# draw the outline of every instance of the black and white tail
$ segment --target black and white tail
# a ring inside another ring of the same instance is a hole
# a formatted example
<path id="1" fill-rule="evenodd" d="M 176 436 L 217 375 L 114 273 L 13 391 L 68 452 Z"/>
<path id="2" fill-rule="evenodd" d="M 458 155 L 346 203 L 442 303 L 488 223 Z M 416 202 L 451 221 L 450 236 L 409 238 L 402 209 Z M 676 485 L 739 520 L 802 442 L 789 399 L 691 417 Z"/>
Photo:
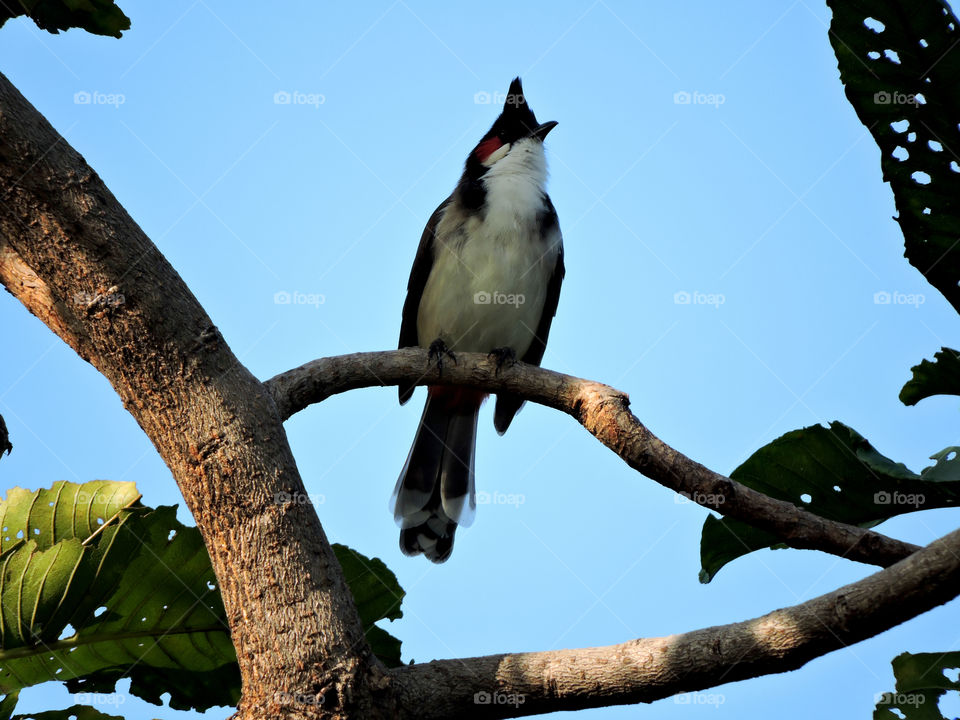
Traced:
<path id="1" fill-rule="evenodd" d="M 400 549 L 407 556 L 423 554 L 432 562 L 441 563 L 448 559 L 452 551 L 455 531 L 458 525 L 470 525 L 475 512 L 474 460 L 479 409 L 484 397 L 483 393 L 463 388 L 433 386 L 429 388 L 429 394 L 414 441 L 393 493 L 392 506 L 394 517 L 400 527 Z"/>

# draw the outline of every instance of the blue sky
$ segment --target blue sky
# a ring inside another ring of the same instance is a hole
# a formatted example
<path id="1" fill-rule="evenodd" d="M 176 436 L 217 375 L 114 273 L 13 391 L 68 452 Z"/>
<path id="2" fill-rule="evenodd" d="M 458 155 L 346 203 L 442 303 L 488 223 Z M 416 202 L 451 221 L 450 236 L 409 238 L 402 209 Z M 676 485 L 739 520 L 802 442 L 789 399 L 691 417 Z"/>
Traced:
<path id="1" fill-rule="evenodd" d="M 717 471 L 729 472 L 759 447 L 791 429 L 839 418 L 868 437 L 880 451 L 918 471 L 934 451 L 960 443 L 956 398 L 934 398 L 908 409 L 896 397 L 912 366 L 944 345 L 956 347 L 960 318 L 905 260 L 891 192 L 881 180 L 878 149 L 843 95 L 827 33 L 828 9 L 810 0 L 744 3 L 492 2 L 468 8 L 406 0 L 350 4 L 291 3 L 281 13 L 219 0 L 122 4 L 134 25 L 121 41 L 73 31 L 54 37 L 19 19 L 0 29 L 0 68 L 94 168 L 193 290 L 241 361 L 262 379 L 319 356 L 395 347 L 406 281 L 423 224 L 458 179 L 466 155 L 500 111 L 487 100 L 519 75 L 538 119 L 560 121 L 546 142 L 553 198 L 564 234 L 567 276 L 543 365 L 628 391 L 635 414 L 666 442 Z M 871 568 L 810 551 L 764 551 L 732 563 L 709 586 L 698 583 L 700 527 L 706 512 L 629 469 L 567 416 L 529 404 L 502 439 L 493 432 L 491 405 L 482 410 L 477 460 L 478 487 L 499 501 L 479 506 L 474 526 L 459 532 L 453 559 L 441 567 L 401 556 L 387 504 L 421 412 L 423 390 L 401 409 L 392 388 L 354 391 L 308 409 L 285 424 L 301 471 L 329 537 L 387 561 L 407 591 L 403 618 L 387 627 L 404 642 L 405 661 L 608 644 L 741 620 L 805 600 L 873 572 Z M 0 488 L 47 486 L 57 480 L 135 480 L 150 505 L 181 503 L 180 519 L 190 521 L 170 473 L 106 381 L 8 295 L 0 300 L 0 407 L 16 449 L 0 463 Z M 779 718 L 869 717 L 877 693 L 894 689 L 889 660 L 902 651 L 955 651 L 960 643 L 955 602 L 869 641 L 814 661 L 797 672 L 720 686 L 690 700 L 582 712 L 579 718 L 767 718 L 774 707 Z M 947 510 L 889 521 L 883 531 L 923 545 L 954 528 Z M 68 693 L 46 687 L 23 694 L 26 710 L 67 706 Z M 127 718 L 178 717 L 121 694 Z M 877 304 L 875 293 L 919 294 L 914 303 Z M 276 303 L 284 292 L 314 295 L 314 303 Z"/>

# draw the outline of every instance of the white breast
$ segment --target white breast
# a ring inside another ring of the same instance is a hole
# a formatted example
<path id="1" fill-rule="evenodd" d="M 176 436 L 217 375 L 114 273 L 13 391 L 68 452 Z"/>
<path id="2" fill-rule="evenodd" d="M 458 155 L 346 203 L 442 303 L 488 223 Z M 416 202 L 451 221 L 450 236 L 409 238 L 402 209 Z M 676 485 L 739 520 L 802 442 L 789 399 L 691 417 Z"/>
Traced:
<path id="1" fill-rule="evenodd" d="M 549 280 L 555 268 L 561 240 L 559 230 L 554 227 L 547 237 L 541 237 L 537 217 L 542 208 L 546 169 L 542 144 L 535 140 L 524 140 L 515 144 L 508 155 L 494 165 L 484 178 L 487 213 L 458 224 L 441 222 L 438 228 L 434 266 L 425 286 L 418 313 L 418 335 L 421 346 L 441 337 L 450 349 L 487 353 L 494 348 L 511 347 L 519 358 L 528 350 L 542 314 Z"/>

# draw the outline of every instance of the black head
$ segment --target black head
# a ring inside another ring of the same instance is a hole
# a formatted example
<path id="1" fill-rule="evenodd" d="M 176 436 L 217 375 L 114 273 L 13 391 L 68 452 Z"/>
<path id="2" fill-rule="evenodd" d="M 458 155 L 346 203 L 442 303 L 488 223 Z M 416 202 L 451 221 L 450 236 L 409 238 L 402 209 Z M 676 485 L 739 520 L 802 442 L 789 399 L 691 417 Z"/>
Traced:
<path id="1" fill-rule="evenodd" d="M 513 79 L 506 97 L 502 113 L 485 136 L 484 140 L 497 137 L 505 143 L 512 142 L 531 135 L 538 129 L 539 124 L 523 93 L 520 77 Z"/>
<path id="2" fill-rule="evenodd" d="M 490 158 L 496 158 L 498 152 L 502 153 L 503 148 L 525 138 L 533 138 L 541 142 L 557 123 L 553 121 L 541 124 L 538 123 L 524 96 L 520 78 L 516 77 L 512 82 L 509 88 L 501 114 L 471 152 L 466 163 L 464 180 L 468 183 L 477 183 L 490 167 Z"/>

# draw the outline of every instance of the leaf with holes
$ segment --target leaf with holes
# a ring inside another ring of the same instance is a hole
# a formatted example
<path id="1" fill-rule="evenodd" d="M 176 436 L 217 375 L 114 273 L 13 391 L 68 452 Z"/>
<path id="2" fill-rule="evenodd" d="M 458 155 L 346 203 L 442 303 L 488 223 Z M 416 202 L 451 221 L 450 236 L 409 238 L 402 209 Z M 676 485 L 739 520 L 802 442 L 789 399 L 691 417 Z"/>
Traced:
<path id="1" fill-rule="evenodd" d="M 904 654 L 903 653 L 892 660 L 893 671 L 896 679 L 895 692 L 884 693 L 878 697 L 873 717 L 876 720 L 943 720 L 938 708 L 941 697 L 948 691 L 960 691 L 957 671 L 960 667 L 960 652 Z M 947 671 L 954 675 L 954 679 L 947 677 Z"/>
<path id="2" fill-rule="evenodd" d="M 938 394 L 949 395 L 960 395 L 960 352 L 945 347 L 935 354 L 933 362 L 924 359 L 920 364 L 911 368 L 913 375 L 910 381 L 905 384 L 900 393 L 900 400 L 906 405 L 914 405 L 922 399 Z"/>
<path id="3" fill-rule="evenodd" d="M 847 98 L 880 147 L 883 178 L 891 184 L 898 212 L 898 221 L 905 238 L 905 256 L 960 313 L 960 195 L 960 101 L 956 80 L 960 75 L 960 53 L 951 51 L 960 40 L 959 23 L 945 2 L 904 0 L 827 0 L 833 14 L 829 35 L 836 55 Z"/>
<path id="4" fill-rule="evenodd" d="M 8 491 L 7 497 L 0 501 L 0 552 L 5 551 L 24 539 L 34 539 L 42 550 L 66 538 L 85 540 L 93 535 L 125 508 L 136 506 L 141 496 L 134 483 L 99 480 L 78 484 L 59 480 L 51 488 L 32 491 L 16 487 Z"/>
<path id="5" fill-rule="evenodd" d="M 918 474 L 884 456 L 854 430 L 839 422 L 832 422 L 829 428 L 818 425 L 789 432 L 760 449 L 729 475 L 732 479 L 775 498 L 787 501 L 823 517 L 868 528 L 896 515 L 927 509 L 960 505 L 960 462 L 957 458 L 957 448 L 948 448 L 932 457 L 936 463 Z M 737 558 L 759 549 L 785 547 L 776 536 L 733 518 L 717 518 L 711 515 L 704 522 L 701 539 L 701 582 L 710 582 L 722 566 Z"/>
<path id="6" fill-rule="evenodd" d="M 23 15 L 29 16 L 39 28 L 55 34 L 61 31 L 76 27 L 98 35 L 121 37 L 122 31 L 130 29 L 130 20 L 116 4 L 113 0 L 31 0 L 27 2 L 21 0 L 17 2 L 0 2 L 0 28 L 9 19 Z"/>

